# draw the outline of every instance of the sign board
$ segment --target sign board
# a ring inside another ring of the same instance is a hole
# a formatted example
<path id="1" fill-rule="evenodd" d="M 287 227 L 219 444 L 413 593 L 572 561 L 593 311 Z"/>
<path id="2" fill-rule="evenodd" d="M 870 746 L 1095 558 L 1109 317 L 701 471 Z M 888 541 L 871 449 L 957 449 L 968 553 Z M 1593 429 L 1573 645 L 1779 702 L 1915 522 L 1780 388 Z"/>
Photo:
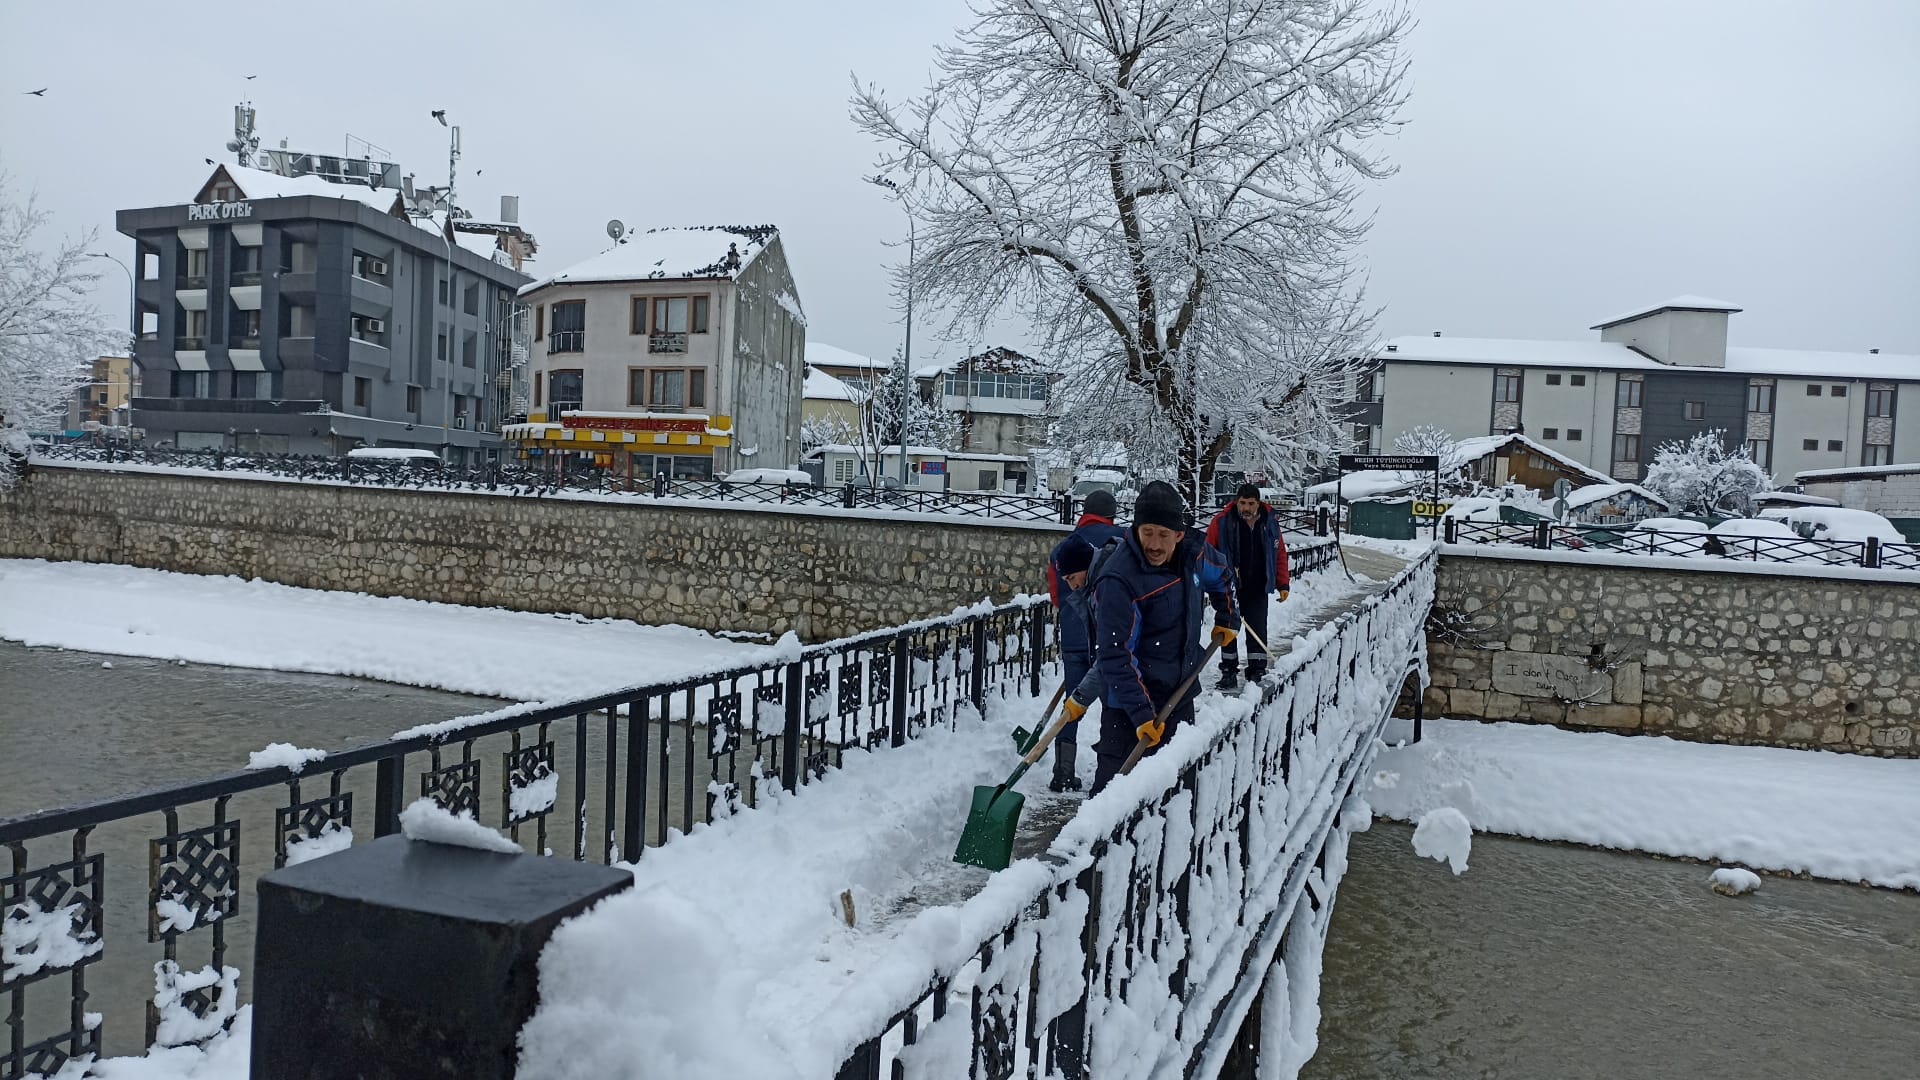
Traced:
<path id="1" fill-rule="evenodd" d="M 1351 455 L 1343 454 L 1338 456 L 1338 468 L 1343 471 L 1372 470 L 1414 470 L 1431 472 L 1439 469 L 1440 461 L 1438 455 Z"/>
<path id="2" fill-rule="evenodd" d="M 946 463 L 942 461 L 930 461 L 920 463 L 919 470 L 922 475 L 946 475 Z"/>
<path id="3" fill-rule="evenodd" d="M 250 201 L 234 201 L 187 205 L 187 218 L 189 222 L 243 219 L 252 217 L 252 209 Z"/>
<path id="4" fill-rule="evenodd" d="M 705 433 L 708 427 L 708 420 L 704 417 L 689 419 L 673 419 L 653 417 L 585 417 L 569 412 L 564 417 L 563 426 L 576 429 L 609 430 L 628 430 L 658 432 L 688 432 Z"/>
<path id="5" fill-rule="evenodd" d="M 1414 518 L 1421 519 L 1432 519 L 1440 517 L 1452 506 L 1452 502 L 1439 502 L 1422 498 L 1413 500 L 1411 507 L 1411 513 Z"/>

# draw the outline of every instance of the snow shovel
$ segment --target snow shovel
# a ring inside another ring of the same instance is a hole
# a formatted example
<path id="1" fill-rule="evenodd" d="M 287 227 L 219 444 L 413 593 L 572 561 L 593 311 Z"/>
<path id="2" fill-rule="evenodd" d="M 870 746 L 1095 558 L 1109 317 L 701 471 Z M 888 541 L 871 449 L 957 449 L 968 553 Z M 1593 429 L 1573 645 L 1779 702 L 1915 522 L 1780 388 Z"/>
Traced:
<path id="1" fill-rule="evenodd" d="M 1119 775 L 1128 775 L 1144 754 L 1163 739 L 1165 721 L 1195 680 L 1205 669 L 1221 647 L 1216 641 L 1208 647 L 1195 667 L 1169 696 L 1167 702 L 1152 720 L 1139 726 L 1136 730 L 1138 741 L 1119 771 Z"/>
<path id="2" fill-rule="evenodd" d="M 1047 722 L 1065 695 L 1064 682 L 1041 717 L 1042 733 L 1026 751 L 1006 781 L 997 786 L 975 786 L 970 812 L 953 858 L 957 863 L 982 867 L 994 871 L 1004 869 L 1009 863 L 1025 796 L 1011 789 L 1031 766 L 1041 758 L 1054 739 L 1070 720 L 1065 712 L 1049 727 Z"/>
<path id="3" fill-rule="evenodd" d="M 1017 725 L 1012 734 L 1016 752 L 1023 755 L 1032 748 L 1034 740 L 1038 737 L 1038 733 Z M 1050 717 L 1065 695 L 1067 688 L 1063 682 L 1052 697 L 1043 713 L 1041 725 L 1043 731 L 1047 721 L 1046 717 Z"/>

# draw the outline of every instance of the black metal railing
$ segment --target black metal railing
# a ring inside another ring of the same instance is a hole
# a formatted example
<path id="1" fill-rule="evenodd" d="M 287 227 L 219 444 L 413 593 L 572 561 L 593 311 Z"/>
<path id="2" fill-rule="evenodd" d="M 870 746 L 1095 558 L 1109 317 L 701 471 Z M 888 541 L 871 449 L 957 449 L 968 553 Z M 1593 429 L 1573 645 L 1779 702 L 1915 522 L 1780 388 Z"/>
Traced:
<path id="1" fill-rule="evenodd" d="M 574 331 L 551 331 L 548 335 L 548 353 L 575 353 L 584 351 L 584 331 L 576 330 Z"/>
<path id="2" fill-rule="evenodd" d="M 684 332 L 663 333 L 650 334 L 648 344 L 648 352 L 654 354 L 671 354 L 686 353 L 688 345 L 688 335 Z"/>
<path id="3" fill-rule="evenodd" d="M 771 787 L 798 790 L 839 766 L 849 750 L 900 745 L 929 727 L 950 726 L 1020 678 L 1032 694 L 1056 647 L 1046 598 L 1032 597 L 986 611 L 927 620 L 793 651 L 792 657 L 629 688 L 561 704 L 533 704 L 403 732 L 381 742 L 330 752 L 299 771 L 283 766 L 238 772 L 0 821 L 0 844 L 12 857 L 0 883 L 0 919 L 57 924 L 45 941 L 77 942 L 70 953 L 48 953 L 0 972 L 0 995 L 11 1000 L 0 1078 L 59 1071 L 72 1058 L 103 1051 L 103 1033 L 141 1007 L 129 987 L 150 991 L 143 1047 L 228 1014 L 237 1005 L 238 977 L 218 982 L 231 958 L 244 968 L 251 941 L 245 896 L 259 873 L 351 843 L 356 829 L 377 836 L 395 833 L 403 806 L 418 797 L 507 830 L 533 852 L 608 862 L 643 859 L 646 847 L 756 804 Z M 181 973 L 178 945 L 190 938 L 208 942 L 210 967 Z M 88 986 L 88 973 L 112 968 L 108 991 Z M 69 982 L 64 996 L 46 990 L 60 976 Z"/>
<path id="4" fill-rule="evenodd" d="M 1602 554 L 1653 555 L 1698 559 L 1902 569 L 1920 569 L 1920 556 L 1917 545 L 1885 542 L 1873 537 L 1860 541 L 1791 536 L 1682 531 L 1599 525 L 1564 525 L 1546 521 L 1526 523 L 1447 520 L 1442 537 L 1446 543 L 1518 546 L 1546 550 L 1555 549 Z"/>
<path id="5" fill-rule="evenodd" d="M 1920 543 L 1897 543 L 1887 542 L 1880 545 L 1881 566 L 1885 568 L 1920 571 Z"/>
<path id="6" fill-rule="evenodd" d="M 1159 1052 L 1166 1075 L 1216 1075 L 1219 1063 L 1200 1060 L 1217 1035 L 1242 1022 L 1251 996 L 1234 992 L 1247 979 L 1263 979 L 1283 937 L 1301 911 L 1323 932 L 1344 857 L 1345 835 L 1335 822 L 1364 775 L 1405 680 L 1425 675 L 1424 614 L 1433 599 L 1435 557 L 1430 551 L 1384 590 L 1336 620 L 1336 634 L 1271 686 L 1249 718 L 1222 724 L 1204 744 L 1190 743 L 1165 765 L 1151 758 L 1140 767 L 1166 784 L 1124 806 L 1092 799 L 1040 860 L 1051 871 L 1012 920 L 982 943 L 947 954 L 840 1066 L 838 1080 L 874 1080 L 899 1075 L 904 1048 L 935 1038 L 934 1025 L 963 1027 L 945 1035 L 970 1046 L 971 1076 L 1089 1076 L 1090 1062 L 1125 1052 L 1123 1024 L 1109 1029 L 1092 1019 L 1121 1004 L 1173 1045 Z"/>

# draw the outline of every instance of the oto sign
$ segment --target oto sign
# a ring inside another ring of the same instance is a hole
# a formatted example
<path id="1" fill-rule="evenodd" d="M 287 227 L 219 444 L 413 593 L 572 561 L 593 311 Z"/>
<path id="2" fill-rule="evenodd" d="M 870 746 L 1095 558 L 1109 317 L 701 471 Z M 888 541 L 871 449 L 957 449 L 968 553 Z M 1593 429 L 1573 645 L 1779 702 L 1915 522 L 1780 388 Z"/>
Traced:
<path id="1" fill-rule="evenodd" d="M 1422 498 L 1413 501 L 1411 507 L 1411 515 L 1417 519 L 1432 519 L 1439 518 L 1452 506 L 1452 502 L 1440 502 Z"/>

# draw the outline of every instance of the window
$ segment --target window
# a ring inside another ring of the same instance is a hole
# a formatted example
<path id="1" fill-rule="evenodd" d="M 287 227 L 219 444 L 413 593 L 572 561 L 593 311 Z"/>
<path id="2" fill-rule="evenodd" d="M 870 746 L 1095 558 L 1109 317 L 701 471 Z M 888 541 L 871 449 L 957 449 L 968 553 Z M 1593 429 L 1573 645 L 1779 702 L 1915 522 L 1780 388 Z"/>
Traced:
<path id="1" fill-rule="evenodd" d="M 1835 385 L 1830 385 L 1828 392 L 1829 396 L 1835 398 L 1843 398 L 1847 396 L 1848 387 L 1843 384 L 1837 384 Z"/>
<path id="2" fill-rule="evenodd" d="M 1690 421 L 1700 421 L 1705 419 L 1705 405 L 1703 401 L 1684 401 L 1683 406 L 1683 418 Z"/>
<path id="3" fill-rule="evenodd" d="M 536 305 L 535 335 L 534 335 L 535 340 L 543 340 L 545 335 L 545 305 Z"/>
<path id="4" fill-rule="evenodd" d="M 264 372 L 238 372 L 234 374 L 234 397 L 244 399 L 273 400 L 273 381 L 274 373 Z"/>
<path id="5" fill-rule="evenodd" d="M 1866 449 L 1867 453 L 1865 464 L 1869 466 L 1892 465 L 1891 454 L 1891 447 L 1886 445 L 1870 445 Z"/>
<path id="6" fill-rule="evenodd" d="M 445 330 L 441 330 L 437 335 L 436 342 L 436 352 L 435 357 L 438 362 L 447 362 L 449 358 L 449 336 Z"/>
<path id="7" fill-rule="evenodd" d="M 258 309 L 241 311 L 237 329 L 239 339 L 239 348 L 258 347 L 260 335 L 261 314 Z"/>
<path id="8" fill-rule="evenodd" d="M 377 317 L 361 315 L 353 315 L 351 321 L 351 336 L 355 339 L 370 344 L 384 346 L 386 338 L 386 329 L 385 320 Z"/>
<path id="9" fill-rule="evenodd" d="M 1568 429 L 1566 435 L 1568 441 L 1578 442 L 1582 440 L 1583 429 Z"/>
<path id="10" fill-rule="evenodd" d="M 629 407 L 645 407 L 649 411 L 672 412 L 705 408 L 705 369 L 629 369 Z"/>
<path id="11" fill-rule="evenodd" d="M 1819 441 L 1815 439 L 1803 439 L 1803 451 L 1818 451 L 1819 447 Z"/>
<path id="12" fill-rule="evenodd" d="M 353 276 L 385 285 L 389 278 L 389 266 L 386 260 L 360 251 L 355 251 L 352 255 L 352 272 Z"/>
<path id="13" fill-rule="evenodd" d="M 1619 463 L 1638 462 L 1641 451 L 1641 436 L 1634 434 L 1622 434 L 1614 436 L 1613 451 L 1613 460 Z"/>
<path id="14" fill-rule="evenodd" d="M 1570 376 L 1570 382 L 1572 386 L 1578 387 L 1582 387 L 1586 385 L 1587 375 L 1577 373 Z"/>
<path id="15" fill-rule="evenodd" d="M 204 248 L 190 248 L 185 250 L 184 272 L 182 288 L 205 288 L 207 284 L 208 268 L 208 251 Z"/>
<path id="16" fill-rule="evenodd" d="M 578 410 L 583 408 L 583 374 L 581 369 L 554 370 L 550 374 L 548 416 L 549 422 L 558 422 L 562 410 Z"/>
<path id="17" fill-rule="evenodd" d="M 364 408 L 370 406 L 371 380 L 365 377 L 354 377 L 354 406 Z"/>
<path id="18" fill-rule="evenodd" d="M 406 407 L 408 412 L 416 415 L 420 412 L 421 388 L 417 386 L 408 386 L 406 394 Z"/>
<path id="19" fill-rule="evenodd" d="M 549 353 L 584 352 L 584 322 L 585 300 L 553 303 L 552 325 L 549 337 Z"/>
<path id="20" fill-rule="evenodd" d="M 991 397 L 1045 401 L 1048 393 L 1048 378 L 1042 375 L 975 373 L 952 373 L 945 376 L 943 382 L 944 395 L 958 397 Z"/>
<path id="21" fill-rule="evenodd" d="M 1807 384 L 1806 391 L 1807 396 L 1818 397 L 1822 395 L 1822 387 L 1818 384 Z"/>
<path id="22" fill-rule="evenodd" d="M 834 477 L 835 482 L 850 482 L 854 477 L 854 460 L 848 457 L 841 457 L 835 460 Z"/>
<path id="23" fill-rule="evenodd" d="M 1893 416 L 1894 395 L 1895 391 L 1889 388 L 1868 390 L 1866 415 L 1870 418 L 1889 418 Z"/>
<path id="24" fill-rule="evenodd" d="M 1516 403 L 1520 401 L 1521 387 L 1521 377 L 1517 375 L 1496 375 L 1494 381 L 1494 401 L 1503 403 L 1510 402 Z"/>
<path id="25" fill-rule="evenodd" d="M 463 300 L 463 309 L 466 314 L 473 315 L 479 315 L 479 300 L 480 294 L 478 282 L 468 285 L 464 291 Z"/>
<path id="26" fill-rule="evenodd" d="M 1771 440 L 1749 440 L 1746 445 L 1747 452 L 1750 459 L 1762 468 L 1771 470 L 1772 466 L 1771 457 Z"/>
<path id="27" fill-rule="evenodd" d="M 171 373 L 171 396 L 177 398 L 209 398 L 209 372 L 176 371 Z"/>
<path id="28" fill-rule="evenodd" d="M 1622 379 L 1616 386 L 1616 406 L 1623 408 L 1643 408 L 1644 381 L 1639 380 L 1630 380 Z"/>
<path id="29" fill-rule="evenodd" d="M 1751 384 L 1748 389 L 1747 408 L 1748 413 L 1773 413 L 1773 403 L 1774 385 L 1769 382 L 1756 382 Z"/>
<path id="30" fill-rule="evenodd" d="M 140 273 L 140 280 L 158 280 L 160 263 L 158 253 L 142 251 L 139 257 Z"/>
<path id="31" fill-rule="evenodd" d="M 1552 428 L 1543 428 L 1541 433 L 1543 439 L 1548 441 L 1557 440 L 1559 432 L 1557 428 Z"/>
<path id="32" fill-rule="evenodd" d="M 461 358 L 462 366 L 472 368 L 477 366 L 478 348 L 478 335 L 474 332 L 468 332 L 463 335 Z"/>
<path id="33" fill-rule="evenodd" d="M 543 377 L 544 373 L 535 371 L 533 379 L 533 406 L 538 407 L 542 405 Z"/>
<path id="34" fill-rule="evenodd" d="M 1562 376 L 1560 373 L 1547 373 L 1545 376 L 1545 384 L 1552 386 L 1561 384 Z"/>
<path id="35" fill-rule="evenodd" d="M 443 306 L 450 305 L 450 283 L 448 279 L 444 278 L 438 278 L 438 303 Z"/>
<path id="36" fill-rule="evenodd" d="M 686 351 L 688 333 L 708 333 L 709 311 L 709 298 L 704 295 L 688 297 L 657 297 L 651 299 L 652 316 L 649 333 L 649 353 L 678 353 Z M 645 298 L 636 298 L 634 318 L 638 325 L 641 305 L 647 302 Z"/>
<path id="37" fill-rule="evenodd" d="M 1828 452 L 1843 452 L 1843 444 L 1841 440 L 1827 440 L 1827 448 Z"/>

